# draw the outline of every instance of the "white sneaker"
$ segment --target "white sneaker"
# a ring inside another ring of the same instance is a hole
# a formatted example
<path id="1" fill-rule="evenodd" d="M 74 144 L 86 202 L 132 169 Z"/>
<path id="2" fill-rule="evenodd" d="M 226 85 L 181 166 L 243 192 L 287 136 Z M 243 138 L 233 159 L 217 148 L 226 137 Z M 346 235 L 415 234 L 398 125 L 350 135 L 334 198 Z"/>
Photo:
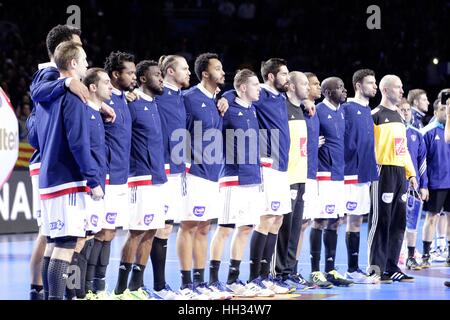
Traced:
<path id="1" fill-rule="evenodd" d="M 289 288 L 283 286 L 274 279 L 272 277 L 262 280 L 262 282 L 267 288 L 271 290 L 277 294 L 285 294 L 289 293 Z"/>
<path id="2" fill-rule="evenodd" d="M 246 284 L 247 289 L 252 291 L 258 297 L 273 297 L 275 296 L 275 292 L 268 288 L 264 285 L 259 277 Z"/>
<path id="3" fill-rule="evenodd" d="M 252 290 L 247 288 L 245 284 L 241 281 L 240 280 L 236 280 L 236 281 L 230 284 L 227 284 L 226 287 L 233 292 L 234 295 L 238 297 L 246 297 L 250 298 L 252 297 L 256 297 L 256 293 Z"/>
<path id="4" fill-rule="evenodd" d="M 433 262 L 444 262 L 446 261 L 446 257 L 443 255 L 442 254 L 440 249 L 438 249 L 430 252 L 430 261 Z"/>
<path id="5" fill-rule="evenodd" d="M 172 290 L 168 284 L 166 284 L 165 288 L 159 291 L 154 291 L 153 293 L 156 297 L 161 299 L 162 300 L 183 300 L 183 296 L 182 298 L 181 295 Z"/>
<path id="6" fill-rule="evenodd" d="M 346 272 L 345 275 L 345 279 L 346 279 L 358 284 L 375 284 L 379 283 L 379 279 L 378 278 L 373 276 L 369 276 L 361 270 L 357 269 L 356 271 L 352 272 Z"/>
<path id="7" fill-rule="evenodd" d="M 210 298 L 210 300 L 224 300 L 224 296 L 220 293 L 218 293 L 209 288 L 207 284 L 204 282 L 205 283 L 196 284 L 194 288 L 200 293 Z"/>
<path id="8" fill-rule="evenodd" d="M 217 282 L 209 284 L 208 287 L 211 290 L 215 293 L 222 299 L 219 300 L 228 300 L 233 298 L 233 295 L 225 285 L 219 281 L 217 281 Z"/>
<path id="9" fill-rule="evenodd" d="M 211 298 L 201 293 L 194 289 L 193 290 L 192 284 L 187 287 L 183 289 L 180 289 L 179 293 L 180 297 L 180 300 L 211 300 Z"/>

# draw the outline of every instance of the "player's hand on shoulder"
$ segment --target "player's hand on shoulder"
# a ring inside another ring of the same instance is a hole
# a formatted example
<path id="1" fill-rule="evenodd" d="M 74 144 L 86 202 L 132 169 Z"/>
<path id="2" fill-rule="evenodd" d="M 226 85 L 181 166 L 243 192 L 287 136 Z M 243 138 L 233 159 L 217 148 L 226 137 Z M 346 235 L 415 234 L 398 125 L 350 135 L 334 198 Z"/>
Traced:
<path id="1" fill-rule="evenodd" d="M 100 110 L 101 113 L 105 122 L 110 123 L 114 123 L 116 119 L 116 114 L 113 108 L 109 106 L 105 103 L 103 102 L 101 107 Z"/>
<path id="2" fill-rule="evenodd" d="M 222 98 L 218 100 L 217 104 L 217 108 L 222 117 L 223 117 L 227 110 L 228 110 L 229 106 L 228 101 L 224 98 L 222 96 Z"/>
<path id="3" fill-rule="evenodd" d="M 89 97 L 89 91 L 87 87 L 79 80 L 75 79 L 71 79 L 69 87 L 69 89 L 72 93 L 76 95 L 86 104 Z"/>
<path id="4" fill-rule="evenodd" d="M 138 94 L 133 91 L 126 93 L 126 98 L 128 102 L 132 102 L 138 99 L 139 99 L 139 98 Z"/>

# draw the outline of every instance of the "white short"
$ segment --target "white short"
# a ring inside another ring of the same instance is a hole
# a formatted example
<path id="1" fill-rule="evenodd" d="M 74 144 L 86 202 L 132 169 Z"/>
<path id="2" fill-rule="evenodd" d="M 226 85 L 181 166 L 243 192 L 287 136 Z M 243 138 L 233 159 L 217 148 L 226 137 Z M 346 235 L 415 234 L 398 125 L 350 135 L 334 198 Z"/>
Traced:
<path id="1" fill-rule="evenodd" d="M 129 197 L 128 184 L 118 185 L 108 185 L 108 183 L 105 187 L 105 194 L 104 198 L 105 204 L 105 214 L 102 218 L 101 223 L 103 229 L 113 230 L 118 227 L 123 227 L 125 230 L 128 226 L 129 222 Z"/>
<path id="2" fill-rule="evenodd" d="M 260 221 L 260 216 L 264 209 L 264 194 L 262 193 L 260 185 L 244 185 L 242 186 L 229 186 L 220 188 L 220 193 L 223 200 L 223 210 L 221 215 L 218 220 L 218 224 L 234 224 L 238 227 L 248 225 L 257 225 Z"/>
<path id="3" fill-rule="evenodd" d="M 306 220 L 319 215 L 320 211 L 320 202 L 318 190 L 318 184 L 317 180 L 313 179 L 307 179 L 305 186 L 305 192 L 303 196 L 304 204 L 304 208 L 303 219 Z"/>
<path id="4" fill-rule="evenodd" d="M 165 220 L 170 220 L 179 221 L 179 217 L 186 211 L 186 194 L 184 183 L 185 183 L 183 174 L 168 174 L 167 177 L 168 181 L 164 184 L 166 199 L 166 207 Z"/>
<path id="5" fill-rule="evenodd" d="M 139 230 L 143 231 L 164 228 L 165 224 L 165 209 L 166 201 L 164 193 L 165 189 L 164 183 L 157 185 L 147 185 L 132 187 L 130 189 L 130 206 L 129 223 L 128 228 L 131 230 Z"/>
<path id="6" fill-rule="evenodd" d="M 38 228 L 39 227 L 41 227 L 42 223 L 41 202 L 41 201 L 39 193 L 39 175 L 35 175 L 31 176 L 32 187 L 33 207 L 33 216 L 37 221 Z"/>
<path id="7" fill-rule="evenodd" d="M 85 193 L 71 193 L 59 197 L 42 200 L 43 217 L 41 229 L 42 234 L 52 238 L 69 236 L 78 237 L 86 237 L 86 198 L 90 196 Z"/>
<path id="8" fill-rule="evenodd" d="M 318 181 L 318 191 L 320 203 L 319 210 L 314 212 L 315 215 L 311 218 L 318 219 L 326 219 L 337 218 L 345 215 L 345 213 L 343 209 L 345 193 L 344 190 L 344 181 Z"/>
<path id="9" fill-rule="evenodd" d="M 353 184 L 345 184 L 344 212 L 349 215 L 364 215 L 369 213 L 371 204 L 370 189 L 370 182 L 365 183 Z"/>
<path id="10" fill-rule="evenodd" d="M 283 172 L 270 168 L 266 167 L 262 167 L 262 172 L 263 186 L 265 201 L 265 209 L 260 215 L 281 215 L 286 214 L 292 211 L 291 197 L 290 186 L 287 172 Z"/>
<path id="11" fill-rule="evenodd" d="M 180 221 L 205 221 L 218 218 L 221 215 L 223 206 L 220 195 L 219 186 L 219 182 L 212 181 L 189 174 L 186 174 L 186 209 L 180 217 Z"/>
<path id="12" fill-rule="evenodd" d="M 101 220 L 105 215 L 105 207 L 104 198 L 98 201 L 94 201 L 90 196 L 86 196 L 87 209 L 86 210 L 87 231 L 89 231 L 94 234 L 102 230 L 102 225 Z"/>

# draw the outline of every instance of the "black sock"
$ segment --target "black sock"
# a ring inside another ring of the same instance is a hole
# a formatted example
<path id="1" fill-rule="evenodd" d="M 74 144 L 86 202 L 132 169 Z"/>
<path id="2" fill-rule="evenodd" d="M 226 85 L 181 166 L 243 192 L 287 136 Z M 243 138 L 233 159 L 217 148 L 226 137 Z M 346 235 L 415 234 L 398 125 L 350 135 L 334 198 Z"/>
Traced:
<path id="1" fill-rule="evenodd" d="M 415 249 L 414 245 L 413 247 L 409 247 L 408 245 L 407 249 L 408 247 L 408 258 L 413 258 L 415 253 Z"/>
<path id="2" fill-rule="evenodd" d="M 360 236 L 360 232 L 347 232 L 346 235 L 347 257 L 348 255 L 348 272 L 352 272 L 356 271 L 359 267 L 358 261 L 359 255 Z"/>
<path id="3" fill-rule="evenodd" d="M 153 269 L 154 287 L 154 291 L 159 291 L 165 288 L 166 284 L 165 277 L 165 267 L 167 251 L 167 245 L 168 239 L 162 239 L 155 237 L 154 238 L 150 255 Z"/>
<path id="4" fill-rule="evenodd" d="M 274 253 L 277 239 L 277 234 L 269 233 L 268 233 L 264 250 L 261 262 L 261 269 L 260 274 L 263 279 L 265 279 L 269 276 L 272 257 Z"/>
<path id="5" fill-rule="evenodd" d="M 118 279 L 115 290 L 114 291 L 115 294 L 122 294 L 125 290 L 127 287 L 129 272 L 130 274 L 132 264 L 130 263 L 121 262 L 120 264 L 119 271 Z"/>
<path id="6" fill-rule="evenodd" d="M 48 276 L 48 269 L 50 261 L 50 257 L 46 256 L 43 257 L 42 268 L 42 277 L 44 293 L 44 300 L 48 300 L 49 293 Z"/>
<path id="7" fill-rule="evenodd" d="M 111 246 L 111 241 L 103 241 L 102 248 L 101 252 L 100 253 L 95 271 L 94 284 L 94 288 L 96 292 L 105 290 L 106 283 L 105 282 L 107 268 L 109 263 Z"/>
<path id="8" fill-rule="evenodd" d="M 205 282 L 204 279 L 204 273 L 205 269 L 193 269 L 193 283 L 196 284 L 197 284 Z"/>
<path id="9" fill-rule="evenodd" d="M 294 275 L 298 274 L 298 260 L 295 260 L 294 269 L 293 267 L 292 275 Z"/>
<path id="10" fill-rule="evenodd" d="M 252 235 L 250 242 L 250 273 L 249 282 L 259 277 L 261 269 L 261 261 L 266 242 L 267 236 L 255 230 Z"/>
<path id="11" fill-rule="evenodd" d="M 80 282 L 79 284 L 73 282 L 73 279 L 75 275 L 77 267 L 78 267 L 78 258 L 79 254 L 78 252 L 74 252 L 72 258 L 72 260 L 69 267 L 71 271 L 67 273 L 66 290 L 66 298 L 67 300 L 71 300 L 75 298 L 76 296 L 76 289 L 80 289 L 81 283 L 81 277 L 80 279 L 76 279 L 76 282 Z"/>
<path id="12" fill-rule="evenodd" d="M 429 257 L 430 251 L 430 250 L 432 242 L 430 241 L 423 241 L 423 253 L 424 255 L 428 255 Z"/>
<path id="13" fill-rule="evenodd" d="M 181 276 L 182 284 L 181 289 L 183 289 L 187 287 L 187 286 L 192 284 L 191 270 L 181 270 Z"/>
<path id="14" fill-rule="evenodd" d="M 85 298 L 87 292 L 86 289 L 86 280 L 87 266 L 94 242 L 94 240 L 92 239 L 87 241 L 78 256 L 78 266 L 80 270 L 81 286 L 79 287 L 81 288 L 76 290 L 76 294 L 77 298 L 81 299 Z"/>
<path id="15" fill-rule="evenodd" d="M 49 296 L 49 300 L 63 300 L 66 287 L 66 283 L 67 271 L 70 264 L 68 261 L 61 260 L 57 259 L 51 259 L 48 268 L 48 274 Z"/>
<path id="16" fill-rule="evenodd" d="M 220 266 L 221 261 L 215 260 L 211 260 L 210 263 L 210 271 L 209 284 L 219 281 L 219 275 L 218 277 Z"/>
<path id="17" fill-rule="evenodd" d="M 241 261 L 239 260 L 235 260 L 231 259 L 230 261 L 229 274 L 228 272 L 227 284 L 231 284 L 235 282 L 239 277 L 240 269 L 240 265 Z"/>
<path id="18" fill-rule="evenodd" d="M 321 271 L 320 270 L 320 258 L 321 254 L 322 234 L 322 230 L 313 228 L 311 228 L 310 233 L 310 245 L 311 267 L 311 272 Z"/>
<path id="19" fill-rule="evenodd" d="M 144 265 L 135 264 L 132 269 L 132 273 L 130 281 L 128 288 L 131 290 L 129 291 L 135 291 L 142 287 L 143 287 L 143 279 L 144 275 L 145 267 Z"/>
<path id="20" fill-rule="evenodd" d="M 103 241 L 100 241 L 96 239 L 94 239 L 93 244 L 90 255 L 88 261 L 86 273 L 86 292 L 89 291 L 95 292 L 93 283 L 95 275 L 95 271 L 103 245 Z"/>
<path id="21" fill-rule="evenodd" d="M 335 261 L 337 242 L 337 232 L 338 231 L 334 230 L 325 229 L 323 238 L 325 250 L 325 257 L 326 261 L 325 272 L 329 272 L 333 270 L 335 270 Z"/>

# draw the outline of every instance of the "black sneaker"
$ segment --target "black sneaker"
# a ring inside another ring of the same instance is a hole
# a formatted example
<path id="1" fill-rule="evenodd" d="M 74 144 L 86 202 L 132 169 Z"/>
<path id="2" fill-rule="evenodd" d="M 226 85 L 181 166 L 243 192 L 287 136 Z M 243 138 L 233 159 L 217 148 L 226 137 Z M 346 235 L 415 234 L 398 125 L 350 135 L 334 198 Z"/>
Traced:
<path id="1" fill-rule="evenodd" d="M 428 254 L 424 254 L 422 257 L 422 262 L 420 266 L 422 267 L 422 269 L 430 268 L 431 266 L 430 259 L 430 255 Z"/>
<path id="2" fill-rule="evenodd" d="M 329 271 L 331 272 L 326 273 L 326 279 L 334 285 L 340 287 L 348 287 L 354 284 L 354 282 L 346 279 L 335 270 Z"/>
<path id="3" fill-rule="evenodd" d="M 450 281 L 445 281 L 444 284 L 446 287 L 450 287 Z"/>
<path id="4" fill-rule="evenodd" d="M 418 271 L 416 270 L 421 270 L 422 268 L 418 263 L 414 257 L 408 257 L 406 262 L 406 266 L 408 270 L 413 270 Z"/>
<path id="5" fill-rule="evenodd" d="M 299 279 L 301 283 L 309 289 L 313 289 L 318 287 L 313 283 L 307 280 L 299 273 L 295 275 L 299 278 Z"/>
<path id="6" fill-rule="evenodd" d="M 392 281 L 397 282 L 413 282 L 415 281 L 414 277 L 409 276 L 400 271 L 399 271 L 392 273 L 388 274 L 392 280 Z"/>
<path id="7" fill-rule="evenodd" d="M 391 275 L 389 275 L 385 273 L 381 275 L 379 281 L 382 284 L 392 284 L 393 282 L 393 281 L 390 276 Z"/>

